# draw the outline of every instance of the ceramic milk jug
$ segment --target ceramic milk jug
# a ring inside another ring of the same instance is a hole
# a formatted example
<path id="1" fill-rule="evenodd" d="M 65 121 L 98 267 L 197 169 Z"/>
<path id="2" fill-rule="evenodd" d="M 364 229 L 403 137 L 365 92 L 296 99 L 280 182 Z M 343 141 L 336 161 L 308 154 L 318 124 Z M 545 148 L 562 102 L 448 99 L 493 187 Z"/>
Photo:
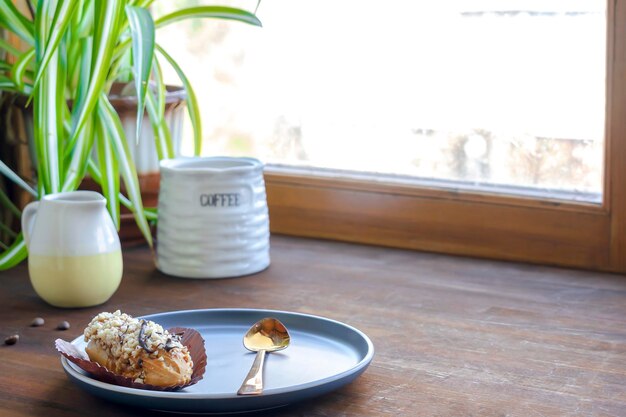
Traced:
<path id="1" fill-rule="evenodd" d="M 159 217 L 157 228 L 157 267 L 166 274 L 189 278 L 216 278 L 233 277 L 257 273 L 270 265 L 269 246 L 270 231 L 262 162 L 252 158 L 212 157 L 164 159 L 160 165 L 161 178 L 158 207 Z"/>
<path id="2" fill-rule="evenodd" d="M 106 209 L 106 200 L 101 194 L 91 191 L 74 191 L 47 195 L 37 202 L 30 203 L 25 207 L 22 217 L 22 229 L 29 253 L 28 265 L 31 282 L 37 294 L 49 304 L 59 307 L 86 307 L 104 303 L 111 297 L 120 284 L 123 268 L 120 241 L 115 227 Z"/>

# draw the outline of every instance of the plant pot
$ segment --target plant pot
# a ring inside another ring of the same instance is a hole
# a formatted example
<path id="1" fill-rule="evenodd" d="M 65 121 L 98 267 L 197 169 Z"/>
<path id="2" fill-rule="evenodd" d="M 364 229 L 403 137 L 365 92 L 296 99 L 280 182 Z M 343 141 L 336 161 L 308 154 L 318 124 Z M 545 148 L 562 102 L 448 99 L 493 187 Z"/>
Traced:
<path id="1" fill-rule="evenodd" d="M 146 113 L 142 122 L 140 138 L 136 141 L 136 127 L 137 101 L 135 96 L 124 96 L 120 95 L 126 84 L 115 83 L 109 96 L 109 100 L 117 112 L 123 125 L 138 174 L 143 202 L 145 207 L 156 207 L 158 202 L 159 184 L 160 180 L 159 171 L 159 164 L 153 131 L 149 118 Z M 179 156 L 182 142 L 182 133 L 184 118 L 186 93 L 183 87 L 167 86 L 167 91 L 165 103 L 165 118 L 171 133 L 175 156 Z M 122 205 L 120 216 L 120 237 L 123 247 L 130 247 L 144 244 L 145 240 L 135 221 L 133 214 Z M 81 188 L 86 185 L 84 180 Z M 93 184 L 98 188 L 97 184 Z"/>
<path id="2" fill-rule="evenodd" d="M 137 142 L 136 137 L 137 97 L 130 95 L 122 95 L 122 92 L 128 84 L 124 83 L 114 83 L 109 96 L 109 100 L 120 117 L 134 162 L 138 175 L 159 174 L 159 164 L 152 126 L 146 110 L 142 124 L 140 137 Z M 182 138 L 182 133 L 184 118 L 186 93 L 183 87 L 173 86 L 166 86 L 167 91 L 165 99 L 165 118 L 171 134 L 175 156 L 179 156 Z"/>
<path id="3" fill-rule="evenodd" d="M 157 207 L 159 180 L 159 165 L 152 126 L 146 112 L 143 120 L 139 141 L 136 140 L 136 128 L 137 100 L 135 96 L 124 96 L 120 94 L 126 85 L 125 83 L 114 83 L 109 98 L 111 103 L 120 117 L 137 171 L 143 200 L 145 207 Z M 32 106 L 26 107 L 27 97 L 3 93 L 0 104 L 0 158 L 24 179 L 33 184 L 36 178 L 35 170 L 36 162 L 32 144 L 34 143 Z M 186 95 L 184 88 L 176 86 L 167 86 L 165 109 L 165 118 L 171 133 L 175 156 L 180 154 Z M 123 247 L 136 246 L 145 242 L 131 212 L 122 206 L 121 210 L 120 237 Z M 32 198 L 28 193 L 1 178 L 0 186 L 20 208 L 25 206 Z M 100 186 L 87 176 L 78 188 L 88 190 L 101 191 Z M 2 220 L 11 214 L 2 212 Z"/>

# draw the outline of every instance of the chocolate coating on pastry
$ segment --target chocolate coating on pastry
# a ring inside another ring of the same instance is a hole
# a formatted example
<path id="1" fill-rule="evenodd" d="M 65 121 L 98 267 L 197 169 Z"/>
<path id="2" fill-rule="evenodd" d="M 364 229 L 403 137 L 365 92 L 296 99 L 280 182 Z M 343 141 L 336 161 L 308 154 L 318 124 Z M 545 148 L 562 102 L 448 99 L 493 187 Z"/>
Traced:
<path id="1" fill-rule="evenodd" d="M 147 324 L 145 320 L 141 320 L 141 325 L 138 340 L 139 345 L 148 353 L 154 353 L 156 349 L 151 349 L 146 345 L 145 336 L 145 329 Z M 168 339 L 168 343 L 170 340 L 172 339 Z"/>

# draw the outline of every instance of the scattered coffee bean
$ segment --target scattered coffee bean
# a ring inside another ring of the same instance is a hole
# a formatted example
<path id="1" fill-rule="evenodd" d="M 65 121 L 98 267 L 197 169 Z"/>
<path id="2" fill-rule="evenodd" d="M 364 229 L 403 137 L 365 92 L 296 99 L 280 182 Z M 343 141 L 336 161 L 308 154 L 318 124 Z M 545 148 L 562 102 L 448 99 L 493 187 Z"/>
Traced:
<path id="1" fill-rule="evenodd" d="M 45 320 L 44 319 L 40 317 L 35 317 L 31 323 L 31 327 L 39 327 L 45 324 Z"/>
<path id="2" fill-rule="evenodd" d="M 7 345 L 14 345 L 18 342 L 19 338 L 19 335 L 15 334 L 8 337 L 4 340 L 4 343 Z"/>
<path id="3" fill-rule="evenodd" d="M 66 321 L 62 321 L 62 322 L 58 324 L 57 329 L 60 330 L 66 330 L 70 329 L 70 323 Z"/>

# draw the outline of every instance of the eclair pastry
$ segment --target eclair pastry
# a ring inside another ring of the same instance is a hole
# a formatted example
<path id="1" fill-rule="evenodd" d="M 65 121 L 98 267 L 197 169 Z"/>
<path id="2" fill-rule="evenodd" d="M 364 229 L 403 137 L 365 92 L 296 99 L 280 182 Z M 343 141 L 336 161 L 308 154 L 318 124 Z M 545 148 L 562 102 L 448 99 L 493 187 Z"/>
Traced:
<path id="1" fill-rule="evenodd" d="M 162 387 L 167 387 L 186 384 L 191 380 L 193 369 L 193 362 L 186 346 L 182 345 L 180 341 L 180 335 L 171 334 L 156 323 L 148 320 L 136 319 L 129 315 L 122 313 L 119 310 L 113 313 L 103 312 L 94 317 L 84 332 L 84 340 L 88 343 L 85 350 L 91 360 L 103 366 L 113 373 L 129 378 L 136 382 Z"/>

